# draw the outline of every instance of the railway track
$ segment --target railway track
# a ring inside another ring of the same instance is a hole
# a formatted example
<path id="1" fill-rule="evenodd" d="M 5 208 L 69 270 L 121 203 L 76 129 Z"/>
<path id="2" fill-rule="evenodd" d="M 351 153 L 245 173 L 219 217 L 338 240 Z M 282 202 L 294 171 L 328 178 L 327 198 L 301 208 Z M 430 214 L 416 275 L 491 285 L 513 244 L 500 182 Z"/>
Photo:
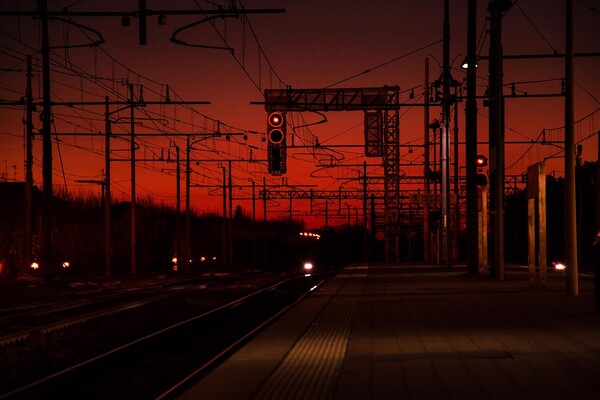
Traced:
<path id="1" fill-rule="evenodd" d="M 15 344 L 29 339 L 32 332 L 43 335 L 97 318 L 103 318 L 130 309 L 161 301 L 178 294 L 180 290 L 204 288 L 211 278 L 201 280 L 196 279 L 175 284 L 162 284 L 149 287 L 114 290 L 106 292 L 86 293 L 84 298 L 74 298 L 74 294 L 66 294 L 46 298 L 20 306 L 13 304 L 8 304 L 0 308 L 0 324 L 4 332 L 0 336 L 0 347 Z"/>
<path id="2" fill-rule="evenodd" d="M 225 302 L 209 310 L 156 331 L 51 374 L 8 391 L 0 395 L 0 399 L 10 398 L 29 399 L 61 397 L 95 399 L 133 399 L 168 398 L 220 362 L 223 358 L 300 299 L 307 295 L 326 278 L 314 275 L 285 280 L 263 289 L 258 290 L 231 301 Z"/>

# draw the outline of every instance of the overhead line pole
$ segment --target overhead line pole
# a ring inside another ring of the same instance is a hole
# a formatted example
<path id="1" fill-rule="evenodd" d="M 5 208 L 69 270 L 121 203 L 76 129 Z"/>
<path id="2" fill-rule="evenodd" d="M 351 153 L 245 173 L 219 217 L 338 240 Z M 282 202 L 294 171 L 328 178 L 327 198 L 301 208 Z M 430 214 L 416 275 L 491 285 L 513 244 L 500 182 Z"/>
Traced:
<path id="1" fill-rule="evenodd" d="M 454 224 L 452 246 L 452 260 L 458 260 L 459 256 L 459 251 L 458 246 L 460 231 L 460 219 L 461 215 L 460 210 L 459 185 L 459 146 L 458 109 L 458 104 L 455 102 L 454 113 L 454 141 L 453 145 L 454 149 L 454 158 L 453 162 L 454 168 L 454 192 L 456 197 L 456 201 L 454 205 Z"/>
<path id="2" fill-rule="evenodd" d="M 256 216 L 256 202 L 255 181 L 251 178 L 252 188 L 252 244 L 253 242 L 252 249 L 252 265 L 254 270 L 258 270 L 257 263 L 257 239 Z"/>
<path id="3" fill-rule="evenodd" d="M 24 268 L 29 268 L 32 261 L 32 244 L 33 222 L 33 208 L 32 204 L 33 180 L 33 174 L 32 170 L 33 164 L 33 154 L 32 150 L 33 132 L 33 119 L 32 115 L 33 111 L 32 98 L 32 56 L 27 56 L 27 86 L 26 95 L 27 99 L 26 122 L 26 151 L 25 170 L 26 168 L 25 178 L 26 182 L 25 187 L 25 213 L 24 262 Z"/>
<path id="4" fill-rule="evenodd" d="M 498 280 L 504 280 L 504 169 L 505 165 L 504 150 L 504 110 L 503 77 L 502 24 L 503 12 L 509 9 L 512 5 L 512 1 L 500 0 L 492 0 L 489 5 L 490 19 L 490 55 L 489 72 L 490 90 L 489 111 L 490 115 L 489 122 L 489 129 L 490 143 L 489 147 L 490 165 L 490 232 L 492 237 L 490 249 L 490 259 L 492 263 L 492 274 Z"/>
<path id="5" fill-rule="evenodd" d="M 228 230 L 228 238 L 229 258 L 228 260 L 231 272 L 233 272 L 233 253 L 233 230 L 232 221 L 233 217 L 232 212 L 233 214 L 232 183 L 232 162 L 228 161 L 229 174 L 228 175 L 228 187 L 229 207 Z"/>
<path id="6" fill-rule="evenodd" d="M 175 251 L 177 260 L 176 264 L 177 266 L 181 265 L 183 258 L 181 252 L 181 177 L 180 154 L 180 150 L 178 146 L 176 146 L 176 231 L 175 233 L 176 247 Z"/>
<path id="7" fill-rule="evenodd" d="M 363 261 L 366 262 L 368 261 L 368 255 L 369 253 L 367 229 L 368 222 L 367 205 L 368 198 L 367 197 L 367 163 L 365 160 L 363 163 L 363 198 L 362 202 L 363 212 Z M 311 204 L 312 207 L 312 201 Z"/>
<path id="8" fill-rule="evenodd" d="M 566 293 L 571 296 L 575 296 L 579 295 L 578 274 L 577 237 L 576 202 L 575 150 L 574 133 L 574 92 L 573 88 L 574 82 L 573 53 L 573 0 L 566 0 L 566 45 L 565 72 L 565 158 L 564 162 L 565 166 L 565 259 L 567 268 L 566 281 Z"/>
<path id="9" fill-rule="evenodd" d="M 227 221 L 226 223 L 227 217 L 227 194 L 226 190 L 227 188 L 226 171 L 226 167 L 222 166 L 223 180 L 222 184 L 223 194 L 222 198 L 223 200 L 223 207 L 222 230 L 222 251 L 223 265 L 226 271 L 232 272 L 228 269 L 227 256 Z"/>
<path id="10" fill-rule="evenodd" d="M 42 137 L 43 145 L 43 159 L 42 163 L 43 183 L 43 235 L 44 239 L 43 256 L 43 264 L 46 270 L 46 280 L 50 280 L 55 270 L 54 261 L 54 255 L 52 243 L 52 196 L 53 198 L 52 166 L 51 117 L 52 119 L 51 104 L 50 77 L 50 51 L 48 25 L 48 19 L 47 0 L 40 0 L 40 9 L 42 25 L 42 49 L 43 89 Z"/>
<path id="11" fill-rule="evenodd" d="M 451 103 L 450 92 L 450 34 L 449 11 L 449 0 L 444 0 L 443 47 L 443 128 L 441 132 L 441 152 L 440 156 L 442 180 L 441 185 L 442 207 L 442 257 L 445 257 L 445 262 L 447 267 L 451 267 L 451 236 L 449 230 L 449 195 L 450 191 L 449 178 L 449 141 L 450 119 L 450 107 Z"/>
<path id="12" fill-rule="evenodd" d="M 467 252 L 467 272 L 474 275 L 478 272 L 479 254 L 479 250 L 478 246 L 479 240 L 478 211 L 478 193 L 476 181 L 477 168 L 474 161 L 477 155 L 477 112 L 476 89 L 476 69 L 477 65 L 476 46 L 476 34 L 477 0 L 468 0 L 468 4 L 467 51 L 467 88 L 466 111 L 466 129 L 465 146 L 466 160 L 465 164 L 466 168 L 466 198 Z"/>
<path id="13" fill-rule="evenodd" d="M 133 84 L 129 84 L 131 106 L 130 109 L 130 152 L 131 174 L 131 182 L 130 223 L 131 228 L 130 236 L 131 264 L 131 274 L 134 275 L 137 273 L 136 244 L 136 190 L 135 147 L 135 108 L 134 99 Z"/>
<path id="14" fill-rule="evenodd" d="M 430 166 L 429 121 L 430 117 L 429 110 L 429 59 L 425 57 L 425 75 L 424 96 L 424 100 L 427 105 L 424 109 L 424 190 L 426 194 L 430 194 L 430 185 L 429 178 Z M 430 262 L 431 258 L 430 213 L 431 207 L 427 204 L 423 204 L 423 229 L 424 251 L 424 262 L 426 263 Z"/>
<path id="15" fill-rule="evenodd" d="M 190 182 L 191 167 L 190 154 L 191 150 L 190 139 L 189 136 L 186 141 L 186 175 L 185 173 L 186 181 L 186 198 L 185 231 L 184 258 L 184 272 L 188 272 L 189 261 L 190 257 L 191 248 L 190 244 L 191 218 L 191 211 Z"/>
<path id="16" fill-rule="evenodd" d="M 105 98 L 106 102 L 105 111 L 105 180 L 104 184 L 105 188 L 105 201 L 104 205 L 105 233 L 105 275 L 110 277 L 111 271 L 111 181 L 110 158 L 110 154 L 111 150 L 110 146 L 111 124 L 109 116 L 109 99 L 107 95 Z"/>

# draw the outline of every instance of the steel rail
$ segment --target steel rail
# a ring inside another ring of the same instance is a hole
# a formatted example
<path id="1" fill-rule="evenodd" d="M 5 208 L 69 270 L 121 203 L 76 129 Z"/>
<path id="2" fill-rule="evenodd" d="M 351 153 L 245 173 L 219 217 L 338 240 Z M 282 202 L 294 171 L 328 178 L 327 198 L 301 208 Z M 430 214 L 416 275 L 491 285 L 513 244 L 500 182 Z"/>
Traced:
<path id="1" fill-rule="evenodd" d="M 51 374 L 45 377 L 21 387 L 0 395 L 0 399 L 9 398 L 60 376 L 88 365 L 121 351 L 170 331 L 228 308 L 234 307 L 253 297 L 268 291 L 275 289 L 284 284 L 290 282 L 293 278 L 286 278 L 270 286 L 245 295 L 239 298 L 190 318 L 184 320 L 124 344 L 113 349 L 69 367 Z"/>

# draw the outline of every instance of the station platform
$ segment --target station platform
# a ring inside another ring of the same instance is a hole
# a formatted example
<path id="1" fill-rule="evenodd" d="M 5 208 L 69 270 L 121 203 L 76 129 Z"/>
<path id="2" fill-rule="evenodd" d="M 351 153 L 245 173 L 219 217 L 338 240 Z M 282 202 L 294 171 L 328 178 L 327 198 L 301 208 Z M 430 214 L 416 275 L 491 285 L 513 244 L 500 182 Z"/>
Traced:
<path id="1" fill-rule="evenodd" d="M 504 282 L 467 275 L 464 267 L 414 266 L 378 266 L 354 265 L 346 268 L 181 395 L 181 399 L 529 399 L 593 399 L 600 393 L 600 316 L 596 314 L 592 277 L 580 278 L 580 296 L 566 296 L 564 273 L 551 272 L 545 289 L 530 288 L 526 269 L 507 269 Z"/>

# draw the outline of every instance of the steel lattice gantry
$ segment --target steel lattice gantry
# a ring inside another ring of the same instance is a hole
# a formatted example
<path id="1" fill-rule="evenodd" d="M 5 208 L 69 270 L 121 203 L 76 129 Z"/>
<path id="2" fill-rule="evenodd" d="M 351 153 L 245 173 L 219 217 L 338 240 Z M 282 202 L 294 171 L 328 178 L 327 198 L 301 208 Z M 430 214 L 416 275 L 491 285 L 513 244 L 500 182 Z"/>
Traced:
<path id="1" fill-rule="evenodd" d="M 374 119 L 382 121 L 381 126 L 380 142 L 383 147 L 380 152 L 371 147 L 366 156 L 381 155 L 383 159 L 384 171 L 384 233 L 386 261 L 399 260 L 399 243 L 400 229 L 399 225 L 400 191 L 399 118 L 399 86 L 385 86 L 374 88 L 352 88 L 294 89 L 290 87 L 283 89 L 265 89 L 265 108 L 266 112 L 279 111 L 285 112 L 290 111 L 362 111 L 371 116 L 376 112 L 381 118 Z M 369 126 L 370 137 L 374 130 Z M 370 143 L 366 143 L 368 150 Z"/>

